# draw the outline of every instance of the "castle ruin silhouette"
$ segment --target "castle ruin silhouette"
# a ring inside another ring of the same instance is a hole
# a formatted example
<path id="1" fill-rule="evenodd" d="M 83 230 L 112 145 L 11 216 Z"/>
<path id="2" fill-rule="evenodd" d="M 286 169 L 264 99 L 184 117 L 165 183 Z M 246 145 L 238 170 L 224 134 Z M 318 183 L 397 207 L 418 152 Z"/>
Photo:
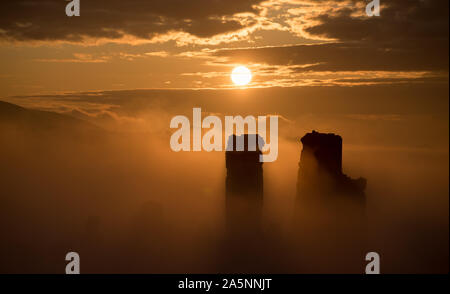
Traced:
<path id="1" fill-rule="evenodd" d="M 260 160 L 262 138 L 258 135 L 230 135 L 225 156 L 226 162 L 226 222 L 227 228 L 226 241 L 222 244 L 225 252 L 223 264 L 225 270 L 238 268 L 243 272 L 263 271 L 265 267 L 273 269 L 276 265 L 280 271 L 288 261 L 284 259 L 286 250 L 298 253 L 305 264 L 319 264 L 326 268 L 336 268 L 332 271 L 341 271 L 358 272 L 365 249 L 365 193 L 366 179 L 352 179 L 342 172 L 342 139 L 339 135 L 318 133 L 314 131 L 303 136 L 301 140 L 303 147 L 299 164 L 297 188 L 297 201 L 290 240 L 294 242 L 288 246 L 279 239 L 273 229 L 267 230 L 262 214 L 264 198 L 263 164 Z M 236 146 L 238 140 L 243 140 L 243 150 L 237 151 Z M 339 262 L 342 255 L 347 257 L 346 263 Z M 267 256 L 279 256 L 273 258 L 270 262 Z"/>

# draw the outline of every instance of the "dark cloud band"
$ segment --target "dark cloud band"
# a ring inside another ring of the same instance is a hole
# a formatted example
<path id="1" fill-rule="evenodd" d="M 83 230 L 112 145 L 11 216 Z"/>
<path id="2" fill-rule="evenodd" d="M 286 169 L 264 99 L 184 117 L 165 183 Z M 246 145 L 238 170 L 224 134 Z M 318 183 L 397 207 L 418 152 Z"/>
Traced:
<path id="1" fill-rule="evenodd" d="M 175 31 L 185 32 L 200 37 L 208 37 L 234 30 L 240 29 L 242 25 L 234 20 L 224 20 L 223 16 L 230 16 L 236 13 L 249 12 L 255 12 L 254 5 L 259 3 L 263 0 L 154 0 L 150 1 L 140 0 L 111 0 L 81 1 L 81 17 L 67 17 L 65 13 L 66 2 L 62 0 L 44 0 L 40 1 L 20 0 L 2 2 L 0 13 L 0 36 L 5 39 L 26 41 L 31 40 L 54 40 L 77 41 L 81 40 L 85 37 L 117 39 L 125 35 L 129 35 L 139 38 L 149 38 L 155 35 Z"/>

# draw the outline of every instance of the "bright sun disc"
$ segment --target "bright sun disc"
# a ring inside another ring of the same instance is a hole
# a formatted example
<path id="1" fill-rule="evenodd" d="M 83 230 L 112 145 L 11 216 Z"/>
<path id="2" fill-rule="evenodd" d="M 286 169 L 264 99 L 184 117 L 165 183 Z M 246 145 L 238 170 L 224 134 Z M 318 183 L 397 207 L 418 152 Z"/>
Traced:
<path id="1" fill-rule="evenodd" d="M 231 74 L 231 78 L 234 84 L 239 86 L 243 86 L 249 84 L 252 78 L 252 76 L 251 71 L 247 68 L 243 66 L 239 66 L 235 68 L 234 68 Z"/>

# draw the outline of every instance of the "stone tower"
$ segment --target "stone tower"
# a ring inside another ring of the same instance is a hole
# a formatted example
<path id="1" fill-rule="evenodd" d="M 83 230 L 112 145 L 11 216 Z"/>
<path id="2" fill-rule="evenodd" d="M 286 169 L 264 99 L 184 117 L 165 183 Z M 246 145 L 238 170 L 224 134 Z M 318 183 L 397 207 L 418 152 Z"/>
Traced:
<path id="1" fill-rule="evenodd" d="M 340 195 L 359 198 L 363 201 L 366 182 L 365 178 L 352 179 L 342 172 L 342 139 L 339 135 L 331 134 L 325 134 L 314 131 L 305 135 L 301 140 L 303 147 L 299 164 L 298 181 L 298 196 L 304 199 L 309 196 L 314 197 Z"/>
<path id="2" fill-rule="evenodd" d="M 260 159 L 261 152 L 259 148 L 262 138 L 257 135 L 250 135 L 247 134 L 239 136 L 233 135 L 229 137 L 226 155 L 226 167 L 227 171 L 226 178 L 226 212 L 228 225 L 235 228 L 243 228 L 243 226 L 259 226 L 263 201 L 263 172 L 262 163 Z M 244 144 L 244 151 L 237 151 L 236 144 L 239 140 L 243 140 Z"/>
<path id="3" fill-rule="evenodd" d="M 365 192 L 366 182 L 365 178 L 353 179 L 344 174 L 342 168 L 342 139 L 339 135 L 319 133 L 314 131 L 305 135 L 301 140 L 303 147 L 299 164 L 297 188 L 297 204 L 295 212 L 295 232 L 298 236 L 298 247 L 302 249 L 304 263 L 318 264 L 328 272 L 359 272 L 361 268 L 361 258 L 367 252 L 366 243 L 366 201 Z M 341 262 L 344 255 L 346 262 Z"/>

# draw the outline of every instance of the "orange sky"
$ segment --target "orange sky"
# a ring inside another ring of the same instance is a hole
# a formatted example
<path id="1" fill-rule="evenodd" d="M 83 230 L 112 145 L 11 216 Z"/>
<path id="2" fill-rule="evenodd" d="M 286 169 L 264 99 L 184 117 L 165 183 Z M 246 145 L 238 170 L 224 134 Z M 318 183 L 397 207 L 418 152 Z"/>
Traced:
<path id="1" fill-rule="evenodd" d="M 18 0 L 2 4 L 0 20 L 0 97 L 73 91 L 117 90 L 143 88 L 233 88 L 229 75 L 234 65 L 243 64 L 250 68 L 254 76 L 251 87 L 289 87 L 311 85 L 315 86 L 399 83 L 448 83 L 448 1 L 382 1 L 381 17 L 368 17 L 365 13 L 365 2 L 356 0 L 311 1 L 307 0 L 220 0 L 216 1 L 202 0 L 188 1 L 173 0 L 137 1 L 82 1 L 81 16 L 69 18 L 65 14 L 66 1 L 54 0 L 33 2 Z"/>

